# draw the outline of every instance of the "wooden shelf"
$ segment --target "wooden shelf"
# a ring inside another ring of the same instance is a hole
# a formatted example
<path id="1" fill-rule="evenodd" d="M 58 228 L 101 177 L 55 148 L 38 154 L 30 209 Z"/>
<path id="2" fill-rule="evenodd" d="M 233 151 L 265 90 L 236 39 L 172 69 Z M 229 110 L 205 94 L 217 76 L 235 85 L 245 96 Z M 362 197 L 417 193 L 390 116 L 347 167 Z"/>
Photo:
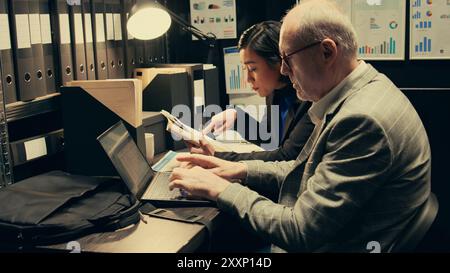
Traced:
<path id="1" fill-rule="evenodd" d="M 16 102 L 6 105 L 7 122 L 11 122 L 22 119 L 38 115 L 49 112 L 56 111 L 60 109 L 60 93 L 54 93 L 41 97 L 40 97 L 28 102 Z"/>

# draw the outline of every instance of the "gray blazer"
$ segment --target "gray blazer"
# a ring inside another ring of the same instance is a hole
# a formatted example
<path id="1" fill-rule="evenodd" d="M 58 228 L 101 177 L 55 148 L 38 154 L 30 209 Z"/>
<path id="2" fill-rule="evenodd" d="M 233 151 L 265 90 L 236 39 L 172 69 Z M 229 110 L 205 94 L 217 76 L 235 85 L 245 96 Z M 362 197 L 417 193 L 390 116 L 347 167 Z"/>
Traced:
<path id="1" fill-rule="evenodd" d="M 242 185 L 235 182 L 219 195 L 217 203 L 221 209 L 240 219 L 242 223 L 273 243 L 272 251 L 307 252 L 336 251 L 368 252 L 366 246 L 371 241 L 379 241 L 382 251 L 389 247 L 430 193 L 430 169 L 431 157 L 428 139 L 420 118 L 408 100 L 390 80 L 368 64 L 362 76 L 344 85 L 344 90 L 328 110 L 324 121 L 315 130 L 296 160 L 285 162 L 246 161 L 249 175 Z M 278 193 L 278 204 L 265 197 L 274 192 Z"/>

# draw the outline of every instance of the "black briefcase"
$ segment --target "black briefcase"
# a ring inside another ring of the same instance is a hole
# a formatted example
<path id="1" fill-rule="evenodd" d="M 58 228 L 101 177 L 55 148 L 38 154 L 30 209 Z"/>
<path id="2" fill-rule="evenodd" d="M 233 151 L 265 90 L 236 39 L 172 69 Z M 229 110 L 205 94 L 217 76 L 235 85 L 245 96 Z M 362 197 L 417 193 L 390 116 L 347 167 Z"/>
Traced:
<path id="1" fill-rule="evenodd" d="M 53 171 L 48 173 L 29 178 L 0 190 L 0 247 L 22 249 L 42 245 L 56 244 L 69 241 L 90 233 L 112 231 L 138 222 L 140 218 L 139 203 L 129 192 L 125 185 L 119 178 L 105 177 L 94 177 L 74 175 L 60 171 Z"/>

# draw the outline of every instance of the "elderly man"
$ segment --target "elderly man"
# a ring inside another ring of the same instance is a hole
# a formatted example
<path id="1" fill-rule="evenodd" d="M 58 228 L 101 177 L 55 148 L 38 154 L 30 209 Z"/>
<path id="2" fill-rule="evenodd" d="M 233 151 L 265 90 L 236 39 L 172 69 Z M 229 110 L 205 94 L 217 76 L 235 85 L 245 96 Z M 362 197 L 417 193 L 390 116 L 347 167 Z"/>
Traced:
<path id="1" fill-rule="evenodd" d="M 191 169 L 174 169 L 170 186 L 184 189 L 192 194 L 215 200 L 220 209 L 240 219 L 242 223 L 273 243 L 272 251 L 366 251 L 367 242 L 376 241 L 380 243 L 382 251 L 388 249 L 430 194 L 430 149 L 426 133 L 419 117 L 410 102 L 388 78 L 363 61 L 358 61 L 356 55 L 357 46 L 354 29 L 348 19 L 330 2 L 323 0 L 304 1 L 289 12 L 285 18 L 281 29 L 280 50 L 283 60 L 282 73 L 289 76 L 300 98 L 314 102 L 308 113 L 315 124 L 314 132 L 295 161 L 270 163 L 261 161 L 233 162 L 197 155 L 179 157 L 180 161 L 190 162 Z M 265 196 L 278 195 L 278 203 L 274 203 Z M 230 183 L 230 179 L 241 179 L 242 183 Z"/>

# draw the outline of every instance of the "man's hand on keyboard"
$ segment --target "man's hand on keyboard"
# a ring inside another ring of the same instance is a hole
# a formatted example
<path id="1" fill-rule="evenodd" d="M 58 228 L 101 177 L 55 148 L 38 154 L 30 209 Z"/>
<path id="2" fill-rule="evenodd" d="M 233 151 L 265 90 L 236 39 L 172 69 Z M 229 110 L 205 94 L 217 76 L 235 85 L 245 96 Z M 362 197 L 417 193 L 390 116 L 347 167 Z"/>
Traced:
<path id="1" fill-rule="evenodd" d="M 231 182 L 227 180 L 246 178 L 247 168 L 244 163 L 236 162 L 231 162 L 208 156 L 200 155 L 183 155 L 177 157 L 177 160 L 189 163 L 189 168 L 175 168 L 170 177 L 169 189 L 179 188 L 185 190 L 190 194 L 215 201 L 221 192 L 223 192 Z"/>
<path id="2" fill-rule="evenodd" d="M 220 193 L 226 189 L 226 188 L 231 182 L 224 179 L 203 168 L 197 166 L 190 169 L 176 168 L 173 171 L 170 178 L 169 188 L 172 190 L 178 188 L 190 195 L 197 197 L 205 198 L 211 200 L 216 201 Z"/>

